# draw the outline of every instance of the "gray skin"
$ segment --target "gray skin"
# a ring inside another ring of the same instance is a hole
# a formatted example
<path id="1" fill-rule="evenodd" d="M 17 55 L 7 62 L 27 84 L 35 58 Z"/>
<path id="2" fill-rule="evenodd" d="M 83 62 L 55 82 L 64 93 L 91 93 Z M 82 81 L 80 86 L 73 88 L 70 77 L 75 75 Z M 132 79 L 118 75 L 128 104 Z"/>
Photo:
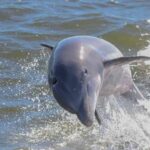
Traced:
<path id="1" fill-rule="evenodd" d="M 52 54 L 49 61 L 48 74 L 48 78 L 49 84 L 54 96 L 57 101 L 63 108 L 71 113 L 76 114 L 79 119 L 84 125 L 89 126 L 93 124 L 95 116 L 100 125 L 100 118 L 96 110 L 96 106 L 99 96 L 106 96 L 114 94 L 121 94 L 126 93 L 134 86 L 129 65 L 124 65 L 137 61 L 146 60 L 150 57 L 123 57 L 122 53 L 113 45 L 105 40 L 94 37 L 88 36 L 75 36 L 73 37 L 67 38 L 59 42 L 54 48 L 51 46 L 44 44 L 41 45 L 47 47 L 52 50 Z"/>

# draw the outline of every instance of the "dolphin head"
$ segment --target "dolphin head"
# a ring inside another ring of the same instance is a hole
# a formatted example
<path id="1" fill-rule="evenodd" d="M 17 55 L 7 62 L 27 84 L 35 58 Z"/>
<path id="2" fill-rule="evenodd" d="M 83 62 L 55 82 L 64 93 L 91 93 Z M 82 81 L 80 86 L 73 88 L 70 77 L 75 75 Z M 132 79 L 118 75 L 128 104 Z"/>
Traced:
<path id="1" fill-rule="evenodd" d="M 49 75 L 48 77 L 50 86 L 53 92 L 53 94 L 58 103 L 66 110 L 74 114 L 76 114 L 79 119 L 83 124 L 87 126 L 91 126 L 93 123 L 95 115 L 97 101 L 100 90 L 102 83 L 103 65 L 101 60 L 97 52 L 90 47 L 86 45 L 84 41 L 79 40 L 79 38 L 68 38 L 58 43 L 53 52 L 49 62 Z"/>

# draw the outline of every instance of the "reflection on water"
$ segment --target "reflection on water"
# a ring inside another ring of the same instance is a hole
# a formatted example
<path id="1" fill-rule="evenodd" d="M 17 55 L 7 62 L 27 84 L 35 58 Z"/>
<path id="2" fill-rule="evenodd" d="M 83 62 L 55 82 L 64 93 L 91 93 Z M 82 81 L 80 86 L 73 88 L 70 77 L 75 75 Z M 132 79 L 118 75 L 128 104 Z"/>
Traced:
<path id="1" fill-rule="evenodd" d="M 48 43 L 55 45 L 61 39 L 69 36 L 83 34 L 101 37 L 113 43 L 126 55 L 141 55 L 149 55 L 150 27 L 150 20 L 149 16 L 150 12 L 150 1 L 113 1 L 105 0 L 101 1 L 95 0 L 91 2 L 84 0 L 61 0 L 41 1 L 35 0 L 31 1 L 27 0 L 1 0 L 0 3 L 0 89 L 0 150 L 56 150 L 87 150 L 110 149 L 114 150 L 135 149 L 150 149 L 150 135 L 149 131 L 150 121 L 149 113 L 150 107 L 149 100 L 145 101 L 139 101 L 139 105 L 132 106 L 130 112 L 127 108 L 131 105 L 131 101 L 120 97 L 101 98 L 99 102 L 99 109 L 102 119 L 102 126 L 98 127 L 96 121 L 93 127 L 87 128 L 80 124 L 76 116 L 70 115 L 58 106 L 49 90 L 47 79 L 47 63 L 49 56 L 49 51 L 40 47 L 40 42 Z M 135 81 L 138 86 L 147 99 L 149 99 L 150 75 L 149 71 L 150 67 L 143 65 L 139 65 L 136 67 L 132 66 L 133 76 Z M 144 106 L 146 110 L 140 110 Z"/>

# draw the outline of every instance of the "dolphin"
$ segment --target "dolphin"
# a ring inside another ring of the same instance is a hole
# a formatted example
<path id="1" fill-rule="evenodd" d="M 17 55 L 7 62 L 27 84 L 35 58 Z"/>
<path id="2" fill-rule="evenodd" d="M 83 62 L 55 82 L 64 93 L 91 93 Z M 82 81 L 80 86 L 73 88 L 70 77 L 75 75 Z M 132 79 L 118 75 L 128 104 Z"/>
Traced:
<path id="1" fill-rule="evenodd" d="M 135 87 L 135 85 L 132 79 L 131 71 L 129 65 L 130 64 L 135 62 L 139 62 L 143 61 L 150 60 L 150 57 L 142 56 L 138 56 L 126 57 L 112 44 L 105 40 L 90 36 L 85 36 L 74 36 L 64 39 L 57 43 L 55 47 L 45 44 L 40 44 L 43 46 L 49 48 L 52 52 L 49 60 L 48 69 L 48 81 L 51 89 L 56 100 L 59 104 L 63 108 L 73 114 L 76 114 L 81 123 L 88 127 L 92 125 L 95 118 L 101 125 L 101 120 L 96 107 L 97 101 L 99 100 L 99 96 L 106 96 L 118 94 L 125 94 L 129 91 Z"/>

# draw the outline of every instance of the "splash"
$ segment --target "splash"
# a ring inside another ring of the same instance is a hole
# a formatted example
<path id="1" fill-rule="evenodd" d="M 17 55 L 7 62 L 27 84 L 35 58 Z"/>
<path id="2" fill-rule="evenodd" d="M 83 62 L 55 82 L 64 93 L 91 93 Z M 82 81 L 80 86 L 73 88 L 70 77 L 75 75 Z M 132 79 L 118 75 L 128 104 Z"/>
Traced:
<path id="1" fill-rule="evenodd" d="M 145 148 L 150 145 L 150 119 L 149 115 L 150 115 L 147 109 L 150 110 L 150 106 L 145 109 L 143 107 L 146 103 L 150 103 L 149 101 L 145 100 L 138 100 L 142 103 L 136 102 L 132 102 L 135 100 L 131 99 L 128 99 L 122 96 L 112 96 L 108 97 L 102 98 L 100 104 L 101 106 L 99 110 L 102 117 L 101 136 L 102 138 L 113 143 L 112 145 L 114 145 L 119 142 L 121 143 L 125 142 L 125 141 L 130 143 L 132 145 L 133 141 L 135 143 L 140 143 L 139 146 L 141 147 L 145 146 Z"/>

